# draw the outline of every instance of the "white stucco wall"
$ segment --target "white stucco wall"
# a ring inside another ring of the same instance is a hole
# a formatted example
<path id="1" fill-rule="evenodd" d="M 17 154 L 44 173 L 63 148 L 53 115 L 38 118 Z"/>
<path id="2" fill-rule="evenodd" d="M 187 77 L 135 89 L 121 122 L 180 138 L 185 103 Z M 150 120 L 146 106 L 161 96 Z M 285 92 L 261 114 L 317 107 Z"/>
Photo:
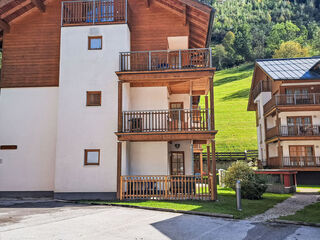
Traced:
<path id="1" fill-rule="evenodd" d="M 184 109 L 190 109 L 190 95 L 188 94 L 173 94 L 169 96 L 169 102 L 183 102 Z"/>
<path id="2" fill-rule="evenodd" d="M 185 141 L 174 141 L 170 144 L 169 145 L 169 152 L 173 151 L 179 151 L 184 152 L 185 168 L 185 174 L 188 175 L 192 175 L 193 173 L 192 164 L 191 147 L 191 141 L 187 140 Z M 180 147 L 177 149 L 175 146 L 175 144 L 180 144 Z M 170 169 L 170 166 L 169 167 Z"/>
<path id="3" fill-rule="evenodd" d="M 114 133 L 117 129 L 118 78 L 114 72 L 119 70 L 119 51 L 130 51 L 130 33 L 127 25 L 123 24 L 112 25 L 69 27 L 61 28 L 60 84 L 59 93 L 58 127 L 55 181 L 55 192 L 116 192 L 117 146 L 117 139 Z M 84 166 L 84 149 L 100 149 L 100 166 Z M 86 107 L 86 91 L 102 91 L 102 107 Z M 88 50 L 88 36 L 103 36 L 103 50 Z"/>
<path id="4" fill-rule="evenodd" d="M 259 155 L 259 159 L 262 160 L 263 165 L 266 165 L 266 153 L 265 134 L 265 128 L 266 128 L 263 115 L 264 115 L 264 112 L 263 107 L 271 98 L 272 97 L 271 92 L 261 92 L 256 98 L 254 101 L 258 106 L 258 115 L 259 113 L 258 122 L 257 133 L 258 149 Z"/>
<path id="5" fill-rule="evenodd" d="M 130 166 L 130 175 L 165 175 L 169 174 L 168 151 L 168 142 L 130 142 L 130 158 L 129 162 Z"/>
<path id="6" fill-rule="evenodd" d="M 17 145 L 17 150 L 0 150 L 0 159 L 2 159 L 0 166 L 0 191 L 52 191 L 54 187 L 54 169 L 56 149 L 57 108 L 58 96 L 58 87 L 43 87 L 41 88 L 21 88 L 1 89 L 0 98 L 0 145 Z"/>
<path id="7" fill-rule="evenodd" d="M 283 112 L 279 113 L 279 117 L 281 121 L 281 125 L 287 125 L 287 117 L 300 116 L 311 116 L 312 118 L 312 124 L 315 125 L 320 125 L 320 112 L 318 111 L 303 111 L 299 112 Z"/>
<path id="8" fill-rule="evenodd" d="M 279 156 L 278 153 L 278 145 L 275 143 L 270 143 L 268 144 L 269 150 L 268 148 L 269 152 L 269 157 L 275 157 Z"/>
<path id="9" fill-rule="evenodd" d="M 314 146 L 315 157 L 316 156 L 320 156 L 320 140 L 307 141 L 303 140 L 305 141 L 285 141 L 281 142 L 281 146 L 283 146 L 283 156 L 286 157 L 290 156 L 289 151 L 289 146 L 292 145 L 307 145 Z"/>
<path id="10" fill-rule="evenodd" d="M 163 110 L 168 109 L 168 95 L 167 88 L 165 87 L 134 87 L 130 88 L 130 109 L 134 111 L 137 110 Z"/>

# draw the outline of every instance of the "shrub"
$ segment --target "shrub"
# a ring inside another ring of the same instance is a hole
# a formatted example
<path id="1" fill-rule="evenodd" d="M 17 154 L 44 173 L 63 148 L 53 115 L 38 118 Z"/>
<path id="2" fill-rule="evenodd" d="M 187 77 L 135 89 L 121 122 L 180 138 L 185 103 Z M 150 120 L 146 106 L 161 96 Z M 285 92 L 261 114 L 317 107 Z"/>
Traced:
<path id="1" fill-rule="evenodd" d="M 236 181 L 239 180 L 241 181 L 241 192 L 242 198 L 249 199 L 261 199 L 264 192 L 266 191 L 267 187 L 265 184 L 264 180 L 262 180 L 245 162 L 241 162 L 239 161 L 234 163 L 233 163 L 228 169 L 226 173 L 225 180 L 225 182 L 226 186 L 231 188 L 235 190 L 236 186 Z"/>

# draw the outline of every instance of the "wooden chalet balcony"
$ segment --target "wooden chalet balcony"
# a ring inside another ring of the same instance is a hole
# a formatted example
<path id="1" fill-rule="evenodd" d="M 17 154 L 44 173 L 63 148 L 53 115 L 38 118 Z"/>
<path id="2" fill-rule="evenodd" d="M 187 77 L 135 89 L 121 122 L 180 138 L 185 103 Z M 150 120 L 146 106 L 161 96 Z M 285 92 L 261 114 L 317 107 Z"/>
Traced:
<path id="1" fill-rule="evenodd" d="M 295 107 L 299 106 L 314 105 L 312 106 L 319 105 L 320 103 L 320 93 L 311 93 L 309 94 L 285 94 L 277 95 L 273 96 L 271 100 L 267 102 L 264 106 L 264 112 L 265 114 L 272 110 L 273 108 L 278 107 L 288 107 L 295 106 Z"/>
<path id="2" fill-rule="evenodd" d="M 320 157 L 310 156 L 301 156 L 297 157 L 283 157 L 283 166 L 286 167 L 295 167 L 299 168 L 316 167 L 320 167 Z"/>
<path id="3" fill-rule="evenodd" d="M 266 136 L 267 140 L 276 137 L 305 137 L 316 136 L 320 137 L 320 125 L 293 125 L 291 126 L 282 126 L 278 127 L 278 126 L 268 129 L 267 132 Z"/>
<path id="4" fill-rule="evenodd" d="M 205 69 L 212 68 L 212 52 L 211 48 L 205 48 L 203 49 L 197 49 L 177 50 L 169 51 L 171 50 L 148 51 L 124 52 L 120 52 L 120 72 L 139 71 L 154 71 L 177 70 L 200 69 Z"/>
<path id="5" fill-rule="evenodd" d="M 169 175 L 167 176 L 163 175 L 161 176 L 121 176 L 120 183 L 120 200 L 131 200 L 142 199 L 163 200 L 214 200 L 213 181 L 213 176 L 193 176 L 195 175 L 189 176 L 183 175 L 175 176 Z"/>
<path id="6" fill-rule="evenodd" d="M 61 26 L 84 25 L 109 24 L 120 23 L 127 23 L 127 0 L 83 0 L 79 1 L 62 1 L 61 20 Z"/>
<path id="7" fill-rule="evenodd" d="M 117 133 L 119 140 L 139 140 L 143 137 L 147 138 L 150 140 L 165 140 L 167 136 L 169 140 L 182 140 L 193 139 L 194 135 L 201 135 L 205 139 L 210 139 L 216 132 L 213 128 L 211 115 L 210 114 L 210 109 L 183 109 L 179 110 L 161 110 L 139 111 L 122 111 L 121 132 Z M 185 138 L 187 134 L 189 138 Z"/>
<path id="8" fill-rule="evenodd" d="M 271 92 L 272 90 L 272 83 L 271 81 L 261 80 L 263 81 L 259 81 L 255 88 L 253 89 L 252 94 L 254 100 L 261 92 Z"/>
<path id="9" fill-rule="evenodd" d="M 270 157 L 267 162 L 268 167 L 275 168 L 283 168 L 302 169 L 308 169 L 306 168 L 313 169 L 317 168 L 316 169 L 320 168 L 320 157 L 316 156 L 301 156 L 297 157 L 281 157 L 283 158 L 277 157 Z"/>

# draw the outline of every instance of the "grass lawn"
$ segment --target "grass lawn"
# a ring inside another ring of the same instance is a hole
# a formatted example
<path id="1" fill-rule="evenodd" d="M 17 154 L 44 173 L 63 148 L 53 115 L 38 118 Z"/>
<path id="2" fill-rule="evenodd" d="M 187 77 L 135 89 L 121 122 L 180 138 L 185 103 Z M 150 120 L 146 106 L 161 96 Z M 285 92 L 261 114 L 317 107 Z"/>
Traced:
<path id="1" fill-rule="evenodd" d="M 130 201 L 105 202 L 101 201 L 81 201 L 81 203 L 93 203 L 104 204 L 106 203 L 121 204 L 147 207 L 160 208 L 179 210 L 192 211 L 215 213 L 230 214 L 237 218 L 241 219 L 256 215 L 264 212 L 278 203 L 281 202 L 291 196 L 290 194 L 277 194 L 265 193 L 262 200 L 242 200 L 242 207 L 243 211 L 240 212 L 236 210 L 236 202 L 235 193 L 233 190 L 226 188 L 218 188 L 218 202 L 200 201 L 194 201 L 190 200 L 182 201 L 154 201 L 150 200 Z"/>
<path id="2" fill-rule="evenodd" d="M 298 185 L 297 188 L 297 192 L 300 192 L 305 189 L 310 189 L 314 190 L 318 192 L 320 192 L 320 185 Z"/>
<path id="3" fill-rule="evenodd" d="M 281 217 L 280 218 L 280 219 L 294 221 L 299 221 L 311 223 L 320 223 L 320 202 L 307 206 L 303 209 L 297 212 L 295 213 L 297 214 Z"/>
<path id="4" fill-rule="evenodd" d="M 253 150 L 257 149 L 257 138 L 255 118 L 255 112 L 247 112 L 247 106 L 253 71 L 253 64 L 245 64 L 241 66 L 216 72 L 214 79 L 215 111 L 215 115 L 216 129 L 219 131 L 216 138 L 216 151 L 236 151 Z M 203 98 L 202 96 L 200 104 L 203 109 L 205 106 L 204 96 Z"/>

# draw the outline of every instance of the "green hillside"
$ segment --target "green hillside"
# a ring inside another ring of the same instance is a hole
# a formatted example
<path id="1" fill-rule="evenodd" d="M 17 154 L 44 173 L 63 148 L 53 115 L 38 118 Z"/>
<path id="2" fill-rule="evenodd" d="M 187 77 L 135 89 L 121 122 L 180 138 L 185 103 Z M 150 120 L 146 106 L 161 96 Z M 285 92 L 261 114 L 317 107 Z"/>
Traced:
<path id="1" fill-rule="evenodd" d="M 215 115 L 216 129 L 219 131 L 216 138 L 216 151 L 242 151 L 250 149 L 251 150 L 257 149 L 256 131 L 255 122 L 255 112 L 247 112 L 247 105 L 253 70 L 253 64 L 246 64 L 234 68 L 218 71 L 216 72 L 214 81 L 215 105 Z M 204 107 L 204 98 L 202 98 L 200 103 L 203 109 Z"/>

